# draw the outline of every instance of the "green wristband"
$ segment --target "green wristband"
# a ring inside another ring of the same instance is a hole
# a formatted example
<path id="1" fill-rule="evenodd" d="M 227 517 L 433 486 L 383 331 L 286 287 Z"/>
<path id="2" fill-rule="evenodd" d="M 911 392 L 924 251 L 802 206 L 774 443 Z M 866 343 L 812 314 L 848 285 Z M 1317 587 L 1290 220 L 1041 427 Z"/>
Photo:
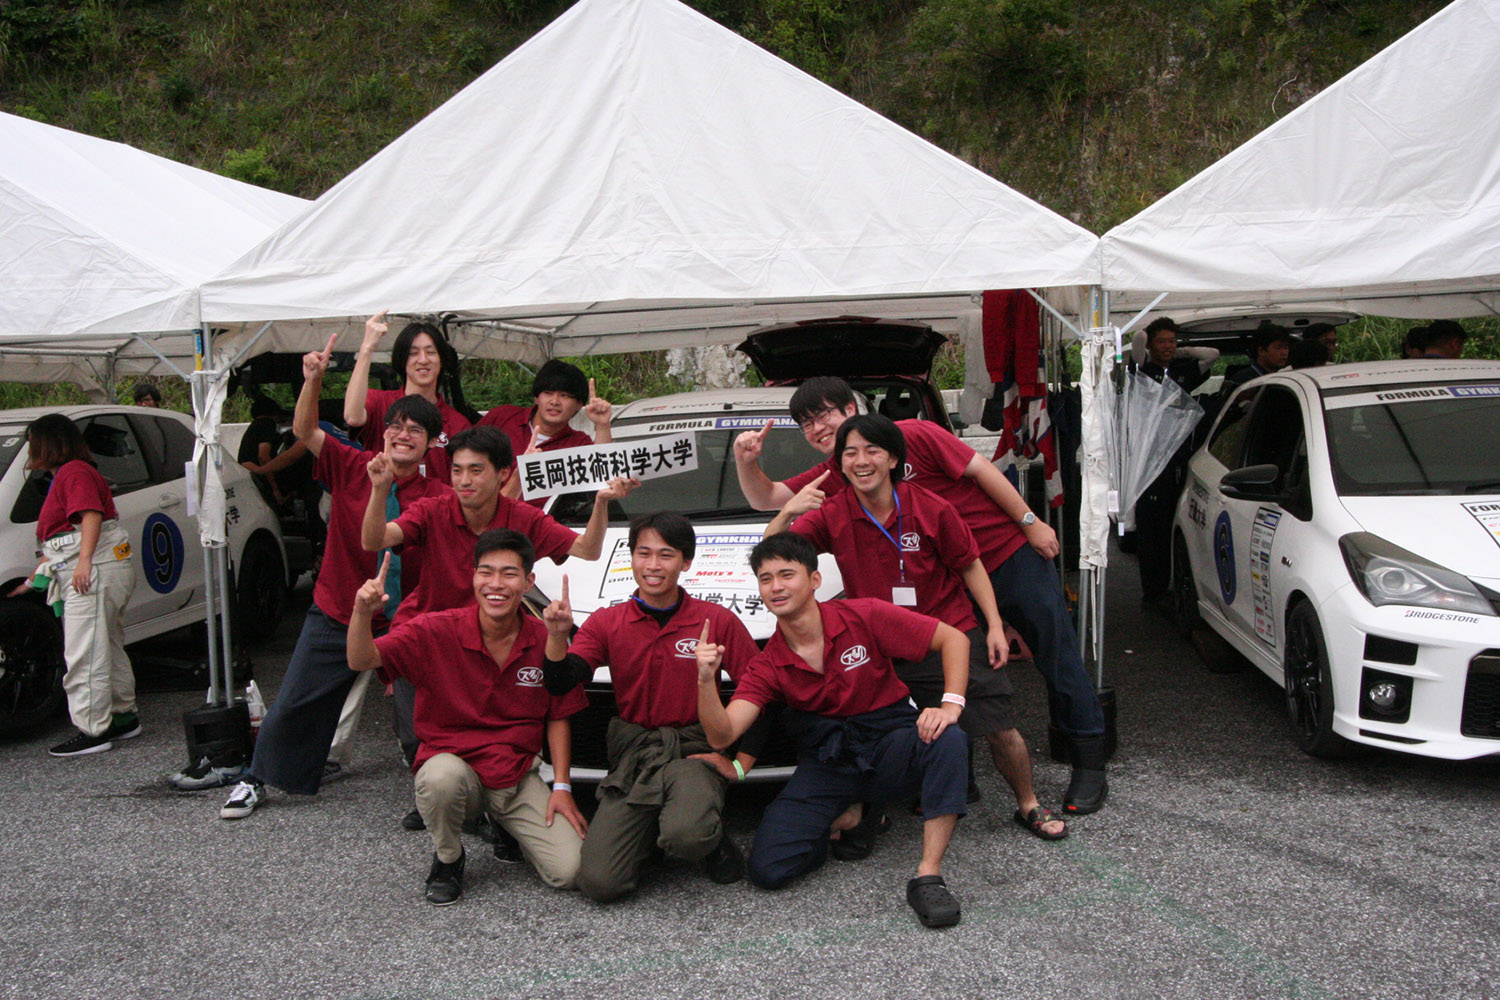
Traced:
<path id="1" fill-rule="evenodd" d="M 737 774 L 737 780 L 743 782 L 746 777 L 745 769 L 739 761 L 736 759 L 731 762 Z"/>

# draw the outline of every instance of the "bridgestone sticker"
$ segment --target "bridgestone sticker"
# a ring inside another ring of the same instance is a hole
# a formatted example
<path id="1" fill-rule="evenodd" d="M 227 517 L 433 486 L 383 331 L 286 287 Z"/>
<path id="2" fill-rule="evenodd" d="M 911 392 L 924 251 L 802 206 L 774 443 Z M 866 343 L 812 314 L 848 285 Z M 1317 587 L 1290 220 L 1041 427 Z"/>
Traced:
<path id="1" fill-rule="evenodd" d="M 1275 633 L 1275 620 L 1270 579 L 1271 575 L 1271 555 L 1276 529 L 1282 514 L 1266 507 L 1259 507 L 1256 513 L 1250 536 L 1249 553 L 1249 568 L 1253 606 L 1254 629 L 1260 639 L 1274 645 Z"/>
<path id="2" fill-rule="evenodd" d="M 681 434 L 587 446 L 519 456 L 517 462 L 524 498 L 530 499 L 583 490 L 597 490 L 619 476 L 643 480 L 678 474 L 696 469 L 698 463 L 693 433 Z"/>
<path id="3" fill-rule="evenodd" d="M 1478 521 L 1496 544 L 1500 546 L 1500 502 L 1465 502 L 1461 504 L 1465 510 Z"/>

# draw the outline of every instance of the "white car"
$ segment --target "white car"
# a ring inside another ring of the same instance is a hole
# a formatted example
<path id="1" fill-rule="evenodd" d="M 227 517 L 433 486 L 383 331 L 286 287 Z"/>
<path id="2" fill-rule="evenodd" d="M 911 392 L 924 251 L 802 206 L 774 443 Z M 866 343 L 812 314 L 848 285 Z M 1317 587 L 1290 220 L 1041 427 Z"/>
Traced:
<path id="1" fill-rule="evenodd" d="M 572 559 L 560 566 L 547 559 L 537 563 L 535 600 L 545 601 L 560 591 L 562 575 L 568 575 L 570 600 L 579 626 L 595 611 L 627 600 L 635 588 L 628 537 L 630 519 L 645 513 L 671 509 L 688 517 L 696 527 L 696 551 L 692 566 L 679 581 L 695 597 L 720 603 L 734 611 L 761 645 L 775 632 L 774 617 L 764 608 L 747 556 L 760 539 L 773 513 L 752 510 L 739 488 L 733 455 L 733 440 L 743 430 L 759 430 L 769 418 L 777 421 L 762 450 L 762 468 L 775 480 L 785 479 L 822 461 L 787 413 L 793 388 L 766 387 L 701 391 L 635 401 L 617 410 L 612 424 L 615 442 L 692 430 L 696 440 L 697 470 L 644 481 L 641 487 L 613 507 L 601 559 L 590 563 Z M 574 719 L 574 777 L 583 781 L 601 781 L 607 772 L 603 752 L 604 729 L 614 709 L 607 668 L 600 668 L 587 688 L 591 708 Z M 786 740 L 773 741 L 750 776 L 755 780 L 786 780 L 795 762 L 795 748 Z M 563 523 L 581 531 L 592 509 L 593 491 L 562 495 L 548 510 Z M 841 577 L 830 555 L 819 558 L 824 583 L 817 596 L 825 601 L 842 593 Z"/>
<path id="2" fill-rule="evenodd" d="M 1301 749 L 1318 756 L 1335 753 L 1345 740 L 1434 757 L 1464 759 L 1500 753 L 1500 362 L 1423 360 L 1339 365 L 1276 373 L 1249 382 L 1226 402 L 1205 446 L 1193 456 L 1175 517 L 1173 555 L 1176 604 L 1185 624 L 1200 618 L 1284 689 L 1294 736 Z"/>
<path id="3" fill-rule="evenodd" d="M 121 523 L 132 539 L 137 581 L 123 621 L 127 644 L 204 620 L 204 565 L 196 514 L 189 514 L 184 464 L 192 458 L 195 440 L 190 418 L 169 410 L 115 405 L 85 405 L 0 411 L 0 559 L 0 594 L 7 594 L 28 577 L 39 561 L 36 523 L 45 494 L 39 486 L 41 473 L 28 472 L 25 427 L 44 413 L 59 412 L 77 423 L 101 473 L 110 483 Z M 59 623 L 37 595 L 0 599 L 0 736 L 22 735 L 49 721 L 62 703 L 62 635 Z M 279 525 L 245 470 L 230 460 L 224 464 L 223 479 L 227 496 L 231 569 L 235 582 L 235 617 L 240 636 L 265 636 L 275 631 L 288 581 Z"/>

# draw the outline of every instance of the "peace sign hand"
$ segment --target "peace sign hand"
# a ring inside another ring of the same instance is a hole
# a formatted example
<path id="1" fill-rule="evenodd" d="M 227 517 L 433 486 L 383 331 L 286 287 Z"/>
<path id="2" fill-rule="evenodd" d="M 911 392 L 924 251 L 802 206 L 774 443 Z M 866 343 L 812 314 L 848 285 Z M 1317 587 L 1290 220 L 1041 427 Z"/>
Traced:
<path id="1" fill-rule="evenodd" d="M 562 578 L 561 592 L 559 597 L 548 604 L 543 612 L 543 619 L 549 634 L 564 639 L 568 639 L 573 623 L 573 619 L 569 597 L 568 577 L 565 573 Z"/>
<path id="2" fill-rule="evenodd" d="M 392 554 L 387 549 L 376 577 L 366 580 L 361 586 L 355 597 L 355 609 L 372 616 L 385 607 L 388 599 L 386 592 L 386 579 Z"/>

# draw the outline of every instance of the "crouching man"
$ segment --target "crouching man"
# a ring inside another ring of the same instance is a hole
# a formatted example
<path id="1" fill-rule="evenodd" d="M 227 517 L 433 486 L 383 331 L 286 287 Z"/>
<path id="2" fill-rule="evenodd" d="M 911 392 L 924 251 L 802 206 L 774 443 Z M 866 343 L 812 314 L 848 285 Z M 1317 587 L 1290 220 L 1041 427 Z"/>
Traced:
<path id="1" fill-rule="evenodd" d="M 907 883 L 907 901 L 926 927 L 943 927 L 958 923 L 961 909 L 942 878 L 940 866 L 958 819 L 966 812 L 968 739 L 957 725 L 967 685 L 969 642 L 962 632 L 936 620 L 876 599 L 851 599 L 819 604 L 814 595 L 821 581 L 813 544 L 799 536 L 784 532 L 765 539 L 752 550 L 751 563 L 765 604 L 777 618 L 777 633 L 746 667 L 727 709 L 720 701 L 716 680 L 723 647 L 714 642 L 707 622 L 697 644 L 699 717 L 712 746 L 725 748 L 748 729 L 767 705 L 780 701 L 788 706 L 782 717 L 799 739 L 797 772 L 763 814 L 746 867 L 751 882 L 772 890 L 822 865 L 828 855 L 830 835 L 858 823 L 857 802 L 888 803 L 919 795 L 925 819 L 918 875 Z M 918 712 L 910 704 L 908 690 L 895 675 L 892 660 L 923 660 L 931 651 L 941 655 L 945 691 L 941 705 Z"/>
<path id="2" fill-rule="evenodd" d="M 522 613 L 521 597 L 533 584 L 534 549 L 526 536 L 504 528 L 483 532 L 474 548 L 473 593 L 477 604 L 414 616 L 376 640 L 370 622 L 386 602 L 385 583 L 389 554 L 376 575 L 359 589 L 348 631 L 347 656 L 352 670 L 383 668 L 415 685 L 414 726 L 421 745 L 414 763 L 416 802 L 434 845 L 434 859 L 426 881 L 426 899 L 437 906 L 456 902 L 461 895 L 465 860 L 461 826 L 483 812 L 518 840 L 525 855 L 546 883 L 557 888 L 573 888 L 587 824 L 573 799 L 569 783 L 571 744 L 569 717 L 587 704 L 581 689 L 556 698 L 543 687 L 542 664 L 547 631 L 540 621 Z M 550 792 L 537 771 L 544 734 L 550 751 L 556 779 Z"/>

